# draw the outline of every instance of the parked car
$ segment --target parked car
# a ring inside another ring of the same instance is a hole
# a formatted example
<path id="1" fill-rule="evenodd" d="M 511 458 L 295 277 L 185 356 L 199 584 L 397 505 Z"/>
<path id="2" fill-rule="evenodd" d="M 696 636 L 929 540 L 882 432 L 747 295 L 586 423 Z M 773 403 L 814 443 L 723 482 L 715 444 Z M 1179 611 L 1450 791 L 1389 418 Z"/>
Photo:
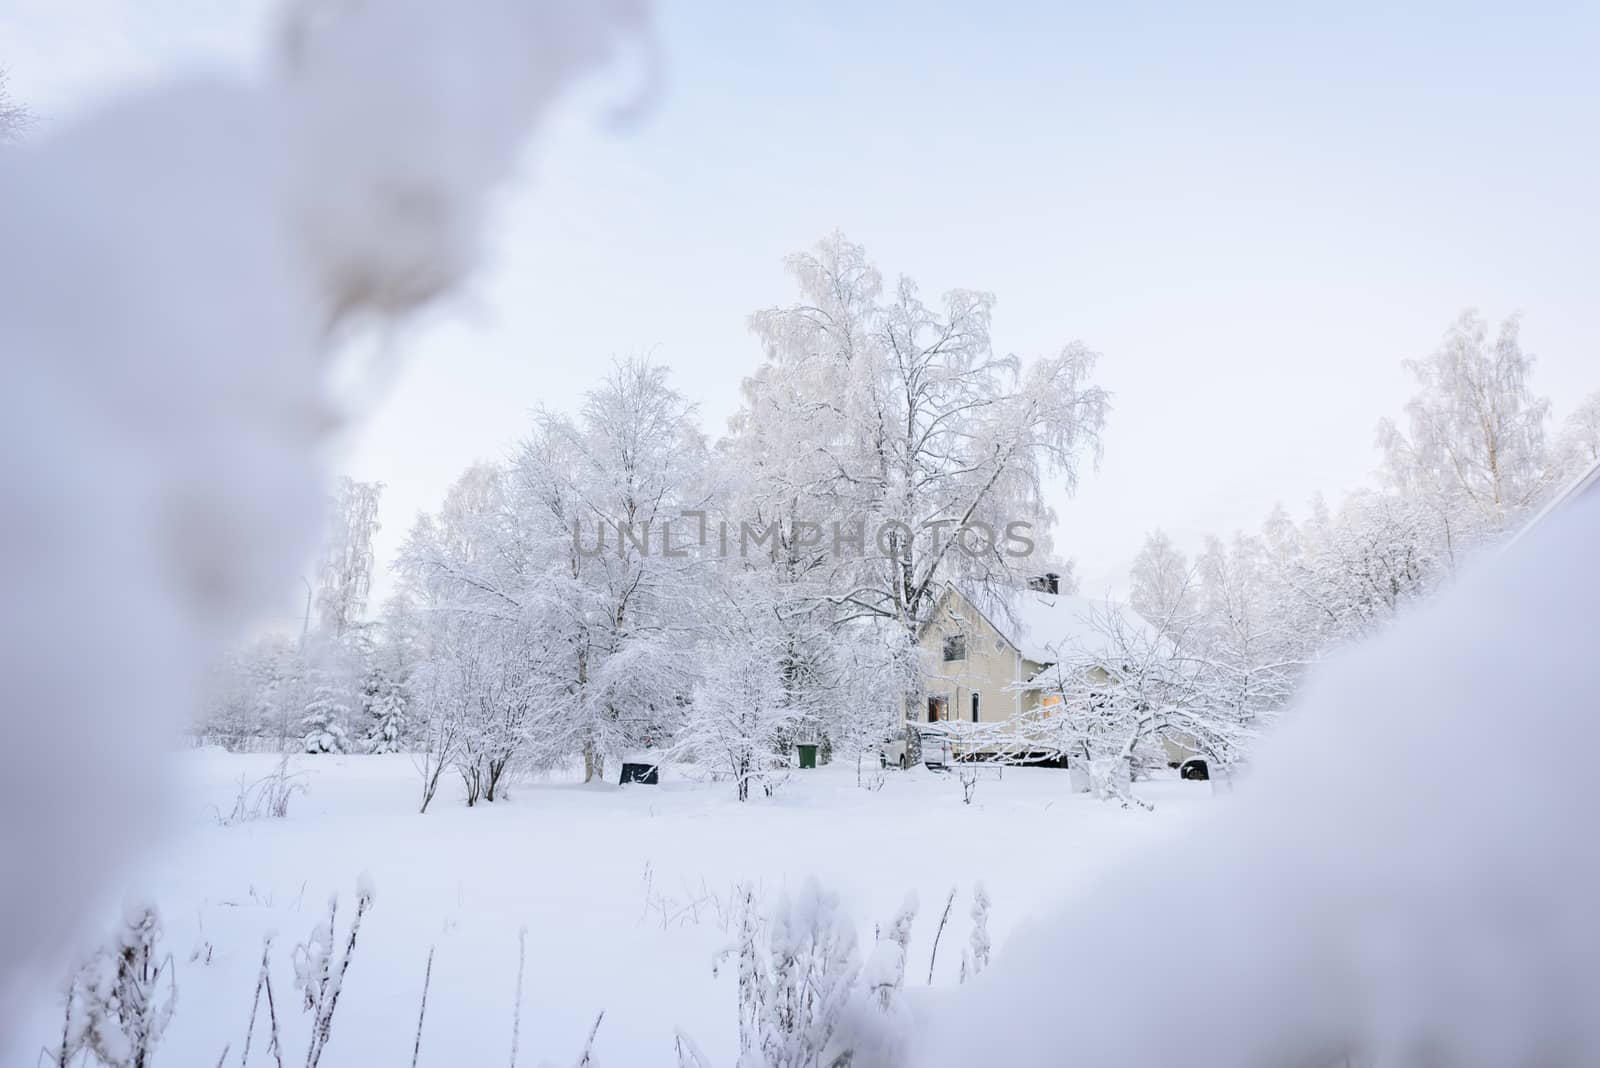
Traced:
<path id="1" fill-rule="evenodd" d="M 890 733 L 879 745 L 880 767 L 894 766 L 903 770 L 909 767 L 909 748 L 906 730 L 902 727 Z"/>
<path id="2" fill-rule="evenodd" d="M 880 766 L 885 767 L 893 766 L 908 770 L 911 764 L 908 731 L 916 728 L 920 735 L 922 762 L 930 768 L 945 768 L 954 761 L 951 740 L 939 730 L 923 727 L 900 728 L 892 732 L 879 746 Z"/>
<path id="3" fill-rule="evenodd" d="M 922 759 L 925 766 L 936 769 L 946 769 L 954 762 L 952 741 L 949 736 L 935 730 L 924 729 L 921 734 Z"/>

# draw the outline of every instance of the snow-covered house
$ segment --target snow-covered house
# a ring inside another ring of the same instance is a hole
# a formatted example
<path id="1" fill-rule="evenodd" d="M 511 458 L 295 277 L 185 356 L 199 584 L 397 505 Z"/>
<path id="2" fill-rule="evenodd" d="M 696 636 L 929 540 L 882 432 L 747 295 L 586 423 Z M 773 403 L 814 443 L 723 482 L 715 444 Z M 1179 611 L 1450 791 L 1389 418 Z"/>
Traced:
<path id="1" fill-rule="evenodd" d="M 954 585 L 947 585 L 919 635 L 924 694 L 907 711 L 908 722 L 978 724 L 1020 723 L 1053 700 L 1046 686 L 1030 685 L 1056 663 L 1108 654 L 1116 632 L 1154 635 L 1148 623 L 1124 605 L 1060 592 L 1055 574 L 1033 579 L 1028 586 L 986 610 Z"/>

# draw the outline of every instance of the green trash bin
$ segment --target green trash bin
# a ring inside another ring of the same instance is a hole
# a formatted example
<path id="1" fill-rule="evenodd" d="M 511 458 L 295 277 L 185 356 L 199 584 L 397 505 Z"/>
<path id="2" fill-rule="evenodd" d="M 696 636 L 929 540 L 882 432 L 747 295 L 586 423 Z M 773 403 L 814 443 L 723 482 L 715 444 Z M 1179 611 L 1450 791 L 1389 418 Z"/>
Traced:
<path id="1" fill-rule="evenodd" d="M 815 769 L 817 765 L 818 744 L 801 743 L 797 745 L 798 755 L 798 766 L 802 769 Z"/>

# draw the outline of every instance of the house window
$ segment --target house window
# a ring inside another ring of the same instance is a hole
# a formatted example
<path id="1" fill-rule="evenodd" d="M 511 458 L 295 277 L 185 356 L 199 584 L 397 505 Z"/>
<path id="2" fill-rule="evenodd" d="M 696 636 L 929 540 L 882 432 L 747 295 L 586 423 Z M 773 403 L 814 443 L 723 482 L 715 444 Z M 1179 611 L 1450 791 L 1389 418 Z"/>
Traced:
<path id="1" fill-rule="evenodd" d="M 955 634 L 944 637 L 943 648 L 943 662 L 966 660 L 965 634 Z"/>
<path id="2" fill-rule="evenodd" d="M 927 698 L 927 720 L 930 724 L 945 719 L 946 698 L 941 696 Z"/>
<path id="3" fill-rule="evenodd" d="M 979 722 L 980 716 L 980 696 L 979 692 L 975 691 L 971 695 L 971 718 L 974 723 Z"/>

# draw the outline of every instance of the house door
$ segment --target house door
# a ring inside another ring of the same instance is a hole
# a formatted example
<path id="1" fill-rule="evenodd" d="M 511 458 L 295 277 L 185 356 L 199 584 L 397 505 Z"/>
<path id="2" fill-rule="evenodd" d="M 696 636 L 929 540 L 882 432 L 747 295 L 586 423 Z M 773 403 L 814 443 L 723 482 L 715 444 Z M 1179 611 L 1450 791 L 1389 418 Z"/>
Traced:
<path id="1" fill-rule="evenodd" d="M 947 698 L 940 696 L 929 696 L 927 707 L 927 721 L 931 723 L 940 721 L 947 718 Z"/>

